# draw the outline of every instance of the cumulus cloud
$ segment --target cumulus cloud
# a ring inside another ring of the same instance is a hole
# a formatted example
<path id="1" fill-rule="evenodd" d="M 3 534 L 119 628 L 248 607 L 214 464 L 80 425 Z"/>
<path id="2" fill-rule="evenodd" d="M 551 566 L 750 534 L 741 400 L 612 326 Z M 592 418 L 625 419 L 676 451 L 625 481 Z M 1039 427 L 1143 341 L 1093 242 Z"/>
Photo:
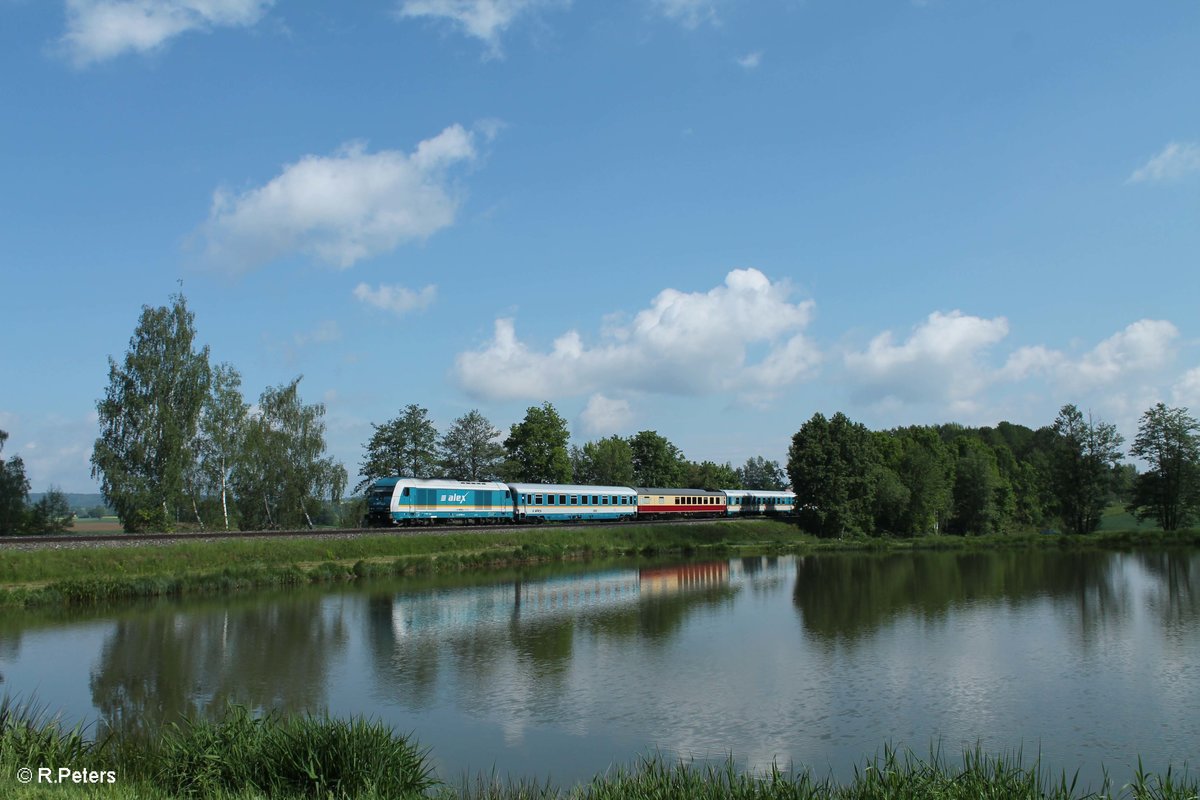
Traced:
<path id="1" fill-rule="evenodd" d="M 1144 165 L 1133 172 L 1127 182 L 1168 181 L 1181 179 L 1189 174 L 1200 172 L 1200 142 L 1171 142 L 1159 153 L 1154 156 Z"/>
<path id="2" fill-rule="evenodd" d="M 1195 416 L 1200 409 L 1200 366 L 1187 371 L 1177 380 L 1172 389 L 1172 404 L 1176 406 L 1188 407 Z"/>
<path id="3" fill-rule="evenodd" d="M 401 0 L 396 13 L 402 18 L 428 18 L 446 20 L 463 33 L 478 39 L 487 44 L 489 57 L 501 56 L 500 37 L 520 15 L 537 11 L 539 8 L 568 5 L 569 0 Z"/>
<path id="4" fill-rule="evenodd" d="M 367 283 L 359 283 L 353 293 L 358 300 L 374 307 L 402 315 L 414 310 L 422 310 L 429 307 L 436 299 L 437 289 L 435 285 L 428 285 L 418 292 L 405 287 L 382 284 L 373 289 Z"/>
<path id="5" fill-rule="evenodd" d="M 1010 356 L 1001 372 L 1001 377 L 1010 380 L 1019 380 L 1033 376 L 1049 377 L 1068 389 L 1077 390 L 1113 385 L 1134 375 L 1157 371 L 1169 362 L 1173 353 L 1173 343 L 1180 333 L 1172 323 L 1162 320 L 1139 320 L 1103 341 L 1079 358 L 1072 358 L 1064 352 L 1040 346 L 1021 347 Z"/>
<path id="6" fill-rule="evenodd" d="M 190 31 L 206 31 L 216 27 L 247 27 L 256 24 L 275 0 L 68 0 L 66 4 L 67 30 L 58 43 L 79 67 L 114 58 L 128 51 L 144 53 L 160 48 L 169 40 Z"/>
<path id="7" fill-rule="evenodd" d="M 705 23 L 717 24 L 718 20 L 715 3 L 711 0 L 652 0 L 653 7 L 665 17 L 680 24 L 689 29 L 694 29 Z"/>
<path id="8" fill-rule="evenodd" d="M 461 353 L 456 359 L 455 374 L 460 385 L 474 396 L 506 399 L 575 396 L 601 390 L 629 390 L 682 395 L 702 395 L 725 391 L 760 391 L 804 378 L 820 363 L 820 352 L 802 333 L 812 317 L 813 302 L 788 303 L 789 286 L 772 282 L 756 269 L 731 270 L 723 284 L 705 293 L 665 289 L 627 325 L 610 316 L 605 318 L 600 342 L 590 346 L 574 329 L 557 337 L 548 351 L 537 351 L 518 338 L 513 319 L 497 319 L 492 340 L 483 349 Z M 751 345 L 766 347 L 766 356 L 754 361 L 747 356 Z"/>
<path id="9" fill-rule="evenodd" d="M 580 418 L 586 431 L 593 435 L 609 435 L 626 430 L 633 416 L 628 400 L 610 398 L 598 392 L 590 397 L 585 408 L 581 413 Z"/>
<path id="10" fill-rule="evenodd" d="M 946 314 L 935 312 L 913 330 L 904 343 L 897 343 L 891 330 L 874 337 L 865 351 L 846 353 L 844 359 L 847 373 L 863 399 L 878 401 L 892 400 L 909 401 L 949 400 L 953 408 L 969 405 L 970 399 L 988 379 L 981 361 L 982 352 L 1007 336 L 1009 328 L 1006 318 L 983 319 L 956 310 Z"/>
<path id="11" fill-rule="evenodd" d="M 350 143 L 331 156 L 309 155 L 286 167 L 266 185 L 235 195 L 222 190 L 215 191 L 209 218 L 202 231 L 207 240 L 206 260 L 232 271 L 245 271 L 293 253 L 302 253 L 344 269 L 360 260 L 389 251 L 405 241 L 425 238 L 453 223 L 459 204 L 451 189 L 448 170 L 477 157 L 472 134 L 459 125 L 452 125 L 436 136 L 421 142 L 411 154 L 390 150 L 369 153 L 363 143 Z"/>

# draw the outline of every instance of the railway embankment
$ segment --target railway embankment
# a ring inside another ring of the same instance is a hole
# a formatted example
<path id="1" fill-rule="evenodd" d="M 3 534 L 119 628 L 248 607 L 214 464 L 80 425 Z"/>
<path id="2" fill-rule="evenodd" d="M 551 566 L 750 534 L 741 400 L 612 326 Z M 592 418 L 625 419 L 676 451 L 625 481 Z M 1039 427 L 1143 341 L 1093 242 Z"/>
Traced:
<path id="1" fill-rule="evenodd" d="M 40 546 L 31 548 L 0 541 L 0 606 L 10 609 L 86 605 L 138 598 L 219 594 L 260 589 L 355 581 L 373 577 L 462 571 L 563 560 L 628 555 L 722 555 L 743 552 L 796 553 L 992 548 L 1200 546 L 1200 531 L 1113 531 L 1081 536 L 1030 534 L 982 537 L 934 536 L 911 538 L 869 538 L 817 539 L 785 521 L 759 519 L 652 525 L 635 524 L 476 531 L 471 528 L 445 527 L 401 535 L 333 533 L 246 538 L 214 538 L 203 535 L 164 542 L 137 541 L 136 537 L 88 546 Z"/>

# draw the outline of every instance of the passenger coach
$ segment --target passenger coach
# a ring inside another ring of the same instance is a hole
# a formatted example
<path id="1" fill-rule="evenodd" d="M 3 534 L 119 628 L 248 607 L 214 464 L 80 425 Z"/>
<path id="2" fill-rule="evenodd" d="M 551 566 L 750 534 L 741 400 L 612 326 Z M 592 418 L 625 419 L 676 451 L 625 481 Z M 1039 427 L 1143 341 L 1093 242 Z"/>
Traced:
<path id="1" fill-rule="evenodd" d="M 650 518 L 669 518 L 712 517 L 726 515 L 726 497 L 724 492 L 687 488 L 664 488 L 640 487 L 636 489 L 638 516 Z"/>
<path id="2" fill-rule="evenodd" d="M 597 519 L 601 520 L 632 519 L 638 511 L 636 492 L 627 487 L 514 483 L 508 485 L 514 496 L 516 521 L 557 521 Z"/>
<path id="3" fill-rule="evenodd" d="M 727 516 L 760 515 L 783 515 L 795 513 L 795 493 L 788 491 L 760 490 L 724 490 L 727 500 Z"/>

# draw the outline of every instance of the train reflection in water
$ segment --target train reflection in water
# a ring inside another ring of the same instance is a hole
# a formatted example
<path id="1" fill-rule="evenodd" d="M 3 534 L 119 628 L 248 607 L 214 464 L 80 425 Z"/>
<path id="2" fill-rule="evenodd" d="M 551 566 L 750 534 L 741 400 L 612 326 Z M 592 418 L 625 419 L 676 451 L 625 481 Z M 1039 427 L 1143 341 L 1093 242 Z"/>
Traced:
<path id="1" fill-rule="evenodd" d="M 412 596 L 398 595 L 391 606 L 391 629 L 397 639 L 432 633 L 440 634 L 492 624 L 509 624 L 515 621 L 532 622 L 574 615 L 591 610 L 611 610 L 634 605 L 645 598 L 729 587 L 730 578 L 729 563 L 721 561 L 639 569 L 619 569 L 576 576 L 559 577 Z"/>

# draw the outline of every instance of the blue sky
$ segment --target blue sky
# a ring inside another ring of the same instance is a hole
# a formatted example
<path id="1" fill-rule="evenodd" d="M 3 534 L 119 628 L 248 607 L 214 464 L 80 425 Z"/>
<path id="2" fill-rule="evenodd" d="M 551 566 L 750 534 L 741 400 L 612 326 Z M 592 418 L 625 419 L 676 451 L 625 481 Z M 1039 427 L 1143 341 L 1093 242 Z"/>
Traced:
<path id="1" fill-rule="evenodd" d="M 935 422 L 1048 424 L 1069 401 L 1134 434 L 1138 416 L 1156 400 L 1200 409 L 1200 80 L 1200 5 L 952 0 L 846 3 L 829 0 L 390 0 L 337 3 L 273 0 L 0 0 L 0 236 L 2 265 L 0 426 L 11 434 L 3 455 L 24 457 L 34 490 L 94 491 L 88 463 L 109 356 L 122 359 L 142 305 L 165 305 L 181 282 L 212 360 L 238 367 L 248 400 L 301 374 L 304 400 L 326 402 L 329 449 L 354 475 L 371 428 L 412 402 L 427 407 L 440 429 L 475 407 L 505 431 L 531 405 L 551 400 L 571 423 L 574 442 L 656 428 L 693 459 L 740 463 L 753 454 L 784 461 L 790 437 L 812 413 L 842 411 L 874 428 Z"/>

